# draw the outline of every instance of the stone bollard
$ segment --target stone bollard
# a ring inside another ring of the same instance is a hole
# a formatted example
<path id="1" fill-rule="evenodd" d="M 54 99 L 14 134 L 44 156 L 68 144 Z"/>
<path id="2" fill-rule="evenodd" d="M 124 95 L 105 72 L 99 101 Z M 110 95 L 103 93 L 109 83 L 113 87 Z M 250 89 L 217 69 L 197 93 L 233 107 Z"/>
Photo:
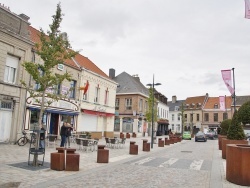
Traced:
<path id="1" fill-rule="evenodd" d="M 158 138 L 158 147 L 164 147 L 164 140 L 161 139 L 163 138 Z"/>
<path id="2" fill-rule="evenodd" d="M 65 148 L 63 147 L 58 147 L 55 149 L 59 152 L 51 153 L 50 169 L 51 168 L 53 170 L 63 171 L 65 168 Z"/>
<path id="3" fill-rule="evenodd" d="M 136 138 L 136 133 L 134 131 L 132 134 L 133 139 L 134 138 Z"/>
<path id="4" fill-rule="evenodd" d="M 64 170 L 69 171 L 79 171 L 79 165 L 80 155 L 77 153 L 75 153 L 76 149 L 68 148 L 66 150 L 66 169 Z"/>
<path id="5" fill-rule="evenodd" d="M 97 163 L 108 163 L 109 161 L 109 150 L 103 148 L 105 148 L 105 145 L 98 145 L 97 156 Z"/>
<path id="6" fill-rule="evenodd" d="M 148 140 L 147 139 L 143 139 L 143 151 L 150 151 L 150 143 L 147 143 Z"/>
<path id="7" fill-rule="evenodd" d="M 129 154 L 134 155 L 138 155 L 138 145 L 135 145 L 136 142 L 134 141 L 130 141 L 130 147 Z"/>
<path id="8" fill-rule="evenodd" d="M 124 135 L 121 131 L 120 134 L 120 138 L 124 138 Z"/>
<path id="9" fill-rule="evenodd" d="M 126 138 L 130 138 L 130 133 L 126 133 Z"/>

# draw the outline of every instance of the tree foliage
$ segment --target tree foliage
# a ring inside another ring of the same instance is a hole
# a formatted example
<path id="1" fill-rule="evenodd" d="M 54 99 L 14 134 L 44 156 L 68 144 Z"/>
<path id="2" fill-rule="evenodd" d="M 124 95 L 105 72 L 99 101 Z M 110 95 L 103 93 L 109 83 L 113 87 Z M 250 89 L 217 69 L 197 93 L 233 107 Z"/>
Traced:
<path id="1" fill-rule="evenodd" d="M 230 125 L 231 125 L 232 119 L 225 119 L 227 120 L 223 120 L 220 125 L 221 129 L 220 131 L 220 135 L 227 135 L 228 130 Z"/>
<path id="2" fill-rule="evenodd" d="M 151 88 L 153 87 L 149 88 L 149 93 L 148 104 L 148 108 L 146 112 L 146 117 L 148 122 L 152 122 L 152 110 L 154 106 L 154 117 L 153 115 L 154 122 L 157 121 L 157 105 L 154 105 L 153 107 L 153 100 L 154 100 L 154 104 L 155 103 L 157 102 L 157 98 L 156 100 L 155 98 L 153 99 L 154 96 L 153 88 Z"/>
<path id="3" fill-rule="evenodd" d="M 42 115 L 46 107 L 50 106 L 54 101 L 59 100 L 61 96 L 56 93 L 46 91 L 53 89 L 60 84 L 66 79 L 71 81 L 71 75 L 67 72 L 63 74 L 54 74 L 54 68 L 59 64 L 64 64 L 66 60 L 71 58 L 75 56 L 77 52 L 75 52 L 72 50 L 67 38 L 64 37 L 60 30 L 60 25 L 62 21 L 62 13 L 60 3 L 57 6 L 56 13 L 52 17 L 52 23 L 49 27 L 50 29 L 46 34 L 41 28 L 39 33 L 40 42 L 35 44 L 35 50 L 36 54 L 40 56 L 44 63 L 32 62 L 24 62 L 22 65 L 25 69 L 31 76 L 33 80 L 40 87 L 35 91 L 33 86 L 21 81 L 24 87 L 29 91 L 30 97 L 34 99 L 37 103 L 41 105 L 41 108 L 38 122 L 41 128 Z"/>
<path id="4" fill-rule="evenodd" d="M 227 139 L 234 140 L 244 140 L 245 138 L 245 136 L 242 125 L 240 123 L 238 116 L 238 112 L 237 109 L 234 113 L 231 123 L 231 125 L 229 127 L 227 134 Z"/>
<path id="5" fill-rule="evenodd" d="M 238 116 L 239 120 L 243 125 L 250 124 L 250 101 L 245 102 L 239 109 L 238 112 Z"/>

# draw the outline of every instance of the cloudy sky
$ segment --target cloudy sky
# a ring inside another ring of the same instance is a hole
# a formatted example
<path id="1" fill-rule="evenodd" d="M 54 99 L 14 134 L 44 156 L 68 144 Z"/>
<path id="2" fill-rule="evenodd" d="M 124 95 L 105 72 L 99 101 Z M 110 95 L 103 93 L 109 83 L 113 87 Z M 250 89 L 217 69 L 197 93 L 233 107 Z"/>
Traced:
<path id="1" fill-rule="evenodd" d="M 81 50 L 81 54 L 87 57 L 108 75 L 110 68 L 114 68 L 117 75 L 124 71 L 131 75 L 137 74 L 144 85 L 153 82 L 153 74 L 156 82 L 162 83 L 156 89 L 170 99 L 176 94 L 178 100 L 183 100 L 189 97 L 205 95 L 207 93 L 212 97 L 230 94 L 222 79 L 221 70 L 235 68 L 235 87 L 237 96 L 250 95 L 250 19 L 244 19 L 245 5 L 244 0 L 120 0 L 61 0 L 61 7 L 64 14 L 61 30 L 67 33 L 73 49 Z M 30 17 L 30 22 L 33 27 L 47 30 L 52 21 L 51 16 L 55 14 L 56 6 L 59 2 L 54 0 L 0 0 L 0 3 L 10 8 L 12 12 L 19 14 L 23 13 Z"/>

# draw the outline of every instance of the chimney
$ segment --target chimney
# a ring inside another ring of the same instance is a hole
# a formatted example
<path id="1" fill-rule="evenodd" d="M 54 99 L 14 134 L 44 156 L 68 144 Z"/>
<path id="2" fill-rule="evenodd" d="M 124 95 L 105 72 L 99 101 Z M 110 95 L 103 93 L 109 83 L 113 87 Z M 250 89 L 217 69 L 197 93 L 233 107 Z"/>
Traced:
<path id="1" fill-rule="evenodd" d="M 139 78 L 138 74 L 134 74 L 136 75 L 132 75 L 136 80 L 140 82 L 140 78 Z"/>
<path id="2" fill-rule="evenodd" d="M 20 17 L 24 20 L 28 22 L 28 21 L 30 18 L 30 17 L 22 13 L 23 14 L 19 14 L 19 18 Z"/>
<path id="3" fill-rule="evenodd" d="M 109 70 L 109 76 L 111 79 L 115 78 L 115 69 L 111 68 Z"/>
<path id="4" fill-rule="evenodd" d="M 68 37 L 66 32 L 62 32 L 61 35 L 63 40 L 66 41 L 68 40 Z"/>
<path id="5" fill-rule="evenodd" d="M 177 99 L 177 97 L 176 96 L 172 96 L 172 103 L 176 103 Z"/>

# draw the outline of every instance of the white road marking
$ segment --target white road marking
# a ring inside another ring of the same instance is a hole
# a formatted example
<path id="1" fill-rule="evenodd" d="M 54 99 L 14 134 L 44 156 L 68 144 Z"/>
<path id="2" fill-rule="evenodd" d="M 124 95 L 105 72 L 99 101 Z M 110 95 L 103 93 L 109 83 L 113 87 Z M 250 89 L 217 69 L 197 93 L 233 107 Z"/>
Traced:
<path id="1" fill-rule="evenodd" d="M 190 164 L 190 168 L 188 169 L 195 170 L 200 170 L 201 167 L 204 160 L 195 160 Z"/>
<path id="2" fill-rule="evenodd" d="M 109 162 L 114 162 L 122 160 L 133 156 L 131 155 L 121 155 L 123 156 L 114 157 L 109 159 Z"/>
<path id="3" fill-rule="evenodd" d="M 152 157 L 149 157 L 144 159 L 143 159 L 133 163 L 130 165 L 140 165 L 148 162 L 156 158 Z"/>
<path id="4" fill-rule="evenodd" d="M 161 167 L 168 167 L 175 163 L 175 162 L 179 160 L 176 158 L 170 158 L 170 159 L 158 166 Z"/>

